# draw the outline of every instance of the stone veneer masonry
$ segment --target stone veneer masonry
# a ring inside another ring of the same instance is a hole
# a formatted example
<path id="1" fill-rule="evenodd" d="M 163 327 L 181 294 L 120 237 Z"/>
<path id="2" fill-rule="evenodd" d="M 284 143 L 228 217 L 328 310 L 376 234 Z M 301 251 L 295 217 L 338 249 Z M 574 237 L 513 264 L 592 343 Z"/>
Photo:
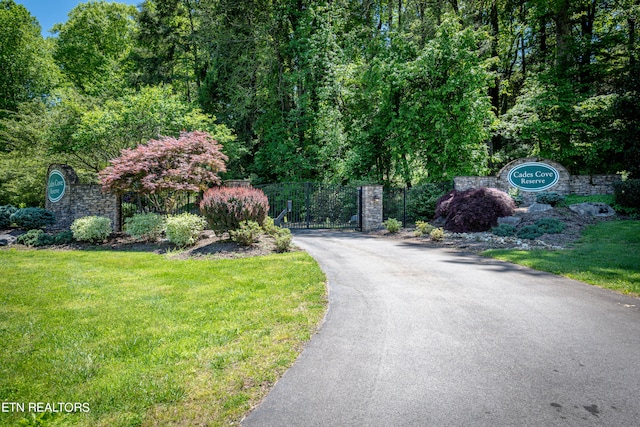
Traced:
<path id="1" fill-rule="evenodd" d="M 454 188 L 460 191 L 478 187 L 487 187 L 496 188 L 506 192 L 512 187 L 508 181 L 508 174 L 513 168 L 523 163 L 532 162 L 539 162 L 548 164 L 554 167 L 559 173 L 560 177 L 558 183 L 552 188 L 545 190 L 547 192 L 555 192 L 561 195 L 567 195 L 572 194 L 585 196 L 590 195 L 613 194 L 613 183 L 621 180 L 621 175 L 570 175 L 568 171 L 561 165 L 555 162 L 545 159 L 533 157 L 515 160 L 504 166 L 496 176 L 482 177 L 466 176 L 454 178 Z M 528 202 L 535 201 L 535 193 L 521 191 L 524 197 L 524 200 Z"/>
<path id="2" fill-rule="evenodd" d="M 383 217 L 383 186 L 378 185 L 361 186 L 362 222 L 362 231 L 365 232 L 379 229 L 382 227 Z"/>
<path id="3" fill-rule="evenodd" d="M 111 219 L 114 231 L 120 231 L 120 202 L 118 196 L 103 192 L 100 185 L 90 185 L 80 184 L 74 169 L 66 165 L 54 164 L 48 168 L 47 178 L 52 170 L 59 170 L 63 175 L 66 182 L 66 188 L 65 193 L 61 200 L 53 203 L 46 197 L 46 209 L 51 210 L 56 215 L 56 223 L 50 228 L 53 230 L 64 230 L 69 229 L 74 220 L 86 216 L 103 216 Z"/>

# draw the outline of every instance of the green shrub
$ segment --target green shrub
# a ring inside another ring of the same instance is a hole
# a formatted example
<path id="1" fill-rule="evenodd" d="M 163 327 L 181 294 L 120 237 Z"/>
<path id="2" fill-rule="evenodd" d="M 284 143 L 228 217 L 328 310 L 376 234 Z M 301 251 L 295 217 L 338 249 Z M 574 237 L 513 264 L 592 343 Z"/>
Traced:
<path id="1" fill-rule="evenodd" d="M 73 232 L 69 230 L 65 231 L 63 231 L 58 233 L 53 236 L 53 243 L 51 244 L 57 245 L 61 245 L 68 244 L 74 241 Z"/>
<path id="2" fill-rule="evenodd" d="M 543 235 L 545 233 L 536 225 L 527 225 L 520 228 L 517 233 L 517 237 L 525 239 L 533 240 Z"/>
<path id="3" fill-rule="evenodd" d="M 53 212 L 41 208 L 34 207 L 28 208 L 19 209 L 10 216 L 10 222 L 14 223 L 19 227 L 26 230 L 37 229 L 42 229 L 55 223 L 55 216 Z"/>
<path id="4" fill-rule="evenodd" d="M 524 200 L 523 196 L 518 188 L 510 187 L 508 191 L 509 196 L 511 197 L 514 202 L 516 206 L 520 206 L 523 204 Z"/>
<path id="5" fill-rule="evenodd" d="M 257 242 L 259 238 L 263 231 L 259 224 L 254 221 L 244 221 L 240 223 L 239 229 L 229 231 L 232 240 L 240 244 L 245 246 L 249 246 Z"/>
<path id="6" fill-rule="evenodd" d="M 565 197 L 558 194 L 554 192 L 541 192 L 536 197 L 536 202 L 539 203 L 548 204 L 552 206 L 556 206 L 560 205 L 565 201 Z"/>
<path id="7" fill-rule="evenodd" d="M 426 234 L 430 234 L 431 232 L 435 227 L 433 226 L 429 223 L 425 221 L 416 221 L 415 223 L 416 227 L 416 231 L 415 233 L 418 237 Z"/>
<path id="8" fill-rule="evenodd" d="M 136 214 L 125 220 L 125 229 L 126 233 L 134 237 L 146 240 L 154 241 L 158 239 L 164 230 L 164 219 L 161 215 L 153 213 L 143 213 L 141 214 Z"/>
<path id="9" fill-rule="evenodd" d="M 623 208 L 630 208 L 636 210 L 640 210 L 640 179 L 630 179 L 625 181 L 615 182 L 613 185 L 616 205 L 618 205 Z M 626 209 L 625 212 L 629 212 Z"/>
<path id="10" fill-rule="evenodd" d="M 435 241 L 441 241 L 445 238 L 444 229 L 442 228 L 434 228 L 430 233 L 430 238 Z"/>
<path id="11" fill-rule="evenodd" d="M 194 244 L 197 240 L 204 229 L 206 223 L 205 219 L 197 215 L 189 213 L 184 213 L 179 215 L 171 215 L 166 218 L 165 234 L 169 241 L 181 247 Z"/>
<path id="12" fill-rule="evenodd" d="M 12 214 L 13 214 L 19 209 L 12 205 L 3 205 L 5 206 L 0 206 L 0 229 L 8 228 L 11 224 L 10 218 Z"/>
<path id="13" fill-rule="evenodd" d="M 283 228 L 280 227 L 275 225 L 273 218 L 267 216 L 264 221 L 262 227 L 265 233 L 271 236 L 276 236 L 278 232 Z"/>
<path id="14" fill-rule="evenodd" d="M 436 206 L 438 199 L 453 188 L 449 181 L 448 183 L 430 183 L 412 187 L 406 191 L 406 206 L 407 218 L 410 220 L 425 219 L 432 219 L 435 214 Z"/>
<path id="15" fill-rule="evenodd" d="M 79 241 L 98 242 L 106 240 L 112 232 L 111 219 L 99 216 L 86 216 L 75 220 L 70 227 L 74 238 Z"/>
<path id="16" fill-rule="evenodd" d="M 501 224 L 496 227 L 492 228 L 492 232 L 494 235 L 506 237 L 509 236 L 514 236 L 516 233 L 516 229 L 514 226 L 507 224 Z"/>
<path id="17" fill-rule="evenodd" d="M 280 228 L 275 236 L 275 241 L 276 251 L 280 253 L 287 252 L 290 248 L 291 243 L 292 239 L 292 235 L 290 230 L 286 228 Z"/>
<path id="18" fill-rule="evenodd" d="M 22 244 L 28 246 L 32 246 L 36 247 L 49 245 L 53 243 L 53 238 L 40 229 L 32 229 L 26 233 L 21 235 L 16 239 L 17 243 Z"/>
<path id="19" fill-rule="evenodd" d="M 387 221 L 383 222 L 384 227 L 391 233 L 395 233 L 399 231 L 402 225 L 401 222 L 394 218 L 389 218 Z"/>
<path id="20" fill-rule="evenodd" d="M 535 222 L 535 224 L 540 230 L 543 234 L 557 234 L 562 232 L 566 228 L 566 224 L 556 219 L 552 218 L 543 218 Z"/>
<path id="21" fill-rule="evenodd" d="M 50 235 L 39 229 L 32 229 L 17 238 L 17 242 L 24 245 L 38 247 L 42 246 L 67 244 L 73 241 L 73 236 L 71 231 L 66 231 L 60 232 L 54 235 Z"/>

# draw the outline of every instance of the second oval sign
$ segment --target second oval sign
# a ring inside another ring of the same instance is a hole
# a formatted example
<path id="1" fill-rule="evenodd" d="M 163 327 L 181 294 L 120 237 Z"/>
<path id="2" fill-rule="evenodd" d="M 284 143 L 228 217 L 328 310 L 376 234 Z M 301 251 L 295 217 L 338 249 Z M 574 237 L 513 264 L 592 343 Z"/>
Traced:
<path id="1" fill-rule="evenodd" d="M 539 191 L 543 191 L 556 185 L 559 179 L 559 172 L 553 167 L 545 163 L 533 162 L 529 162 L 518 165 L 509 172 L 508 177 L 509 183 L 513 186 L 522 190 L 534 192 Z"/>

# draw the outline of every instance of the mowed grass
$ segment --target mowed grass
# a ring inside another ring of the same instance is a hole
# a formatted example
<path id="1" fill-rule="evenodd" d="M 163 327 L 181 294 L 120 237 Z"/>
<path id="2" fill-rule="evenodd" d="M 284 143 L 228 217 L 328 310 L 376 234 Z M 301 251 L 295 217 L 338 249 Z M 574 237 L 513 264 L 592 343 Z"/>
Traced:
<path id="1" fill-rule="evenodd" d="M 640 221 L 611 221 L 600 223 L 585 230 L 583 237 L 567 250 L 555 251 L 490 250 L 483 253 L 495 258 L 568 277 L 605 288 L 640 297 Z"/>
<path id="2" fill-rule="evenodd" d="M 75 426 L 236 425 L 245 413 L 264 396 L 267 390 L 293 362 L 322 319 L 326 306 L 324 276 L 313 259 L 303 252 L 234 260 L 170 260 L 158 254 L 97 251 L 2 250 L 0 257 L 0 401 L 21 403 L 40 402 L 88 403 L 89 413 L 55 413 L 44 416 L 44 425 Z M 12 426 L 31 418 L 33 414 L 0 412 L 0 425 Z"/>

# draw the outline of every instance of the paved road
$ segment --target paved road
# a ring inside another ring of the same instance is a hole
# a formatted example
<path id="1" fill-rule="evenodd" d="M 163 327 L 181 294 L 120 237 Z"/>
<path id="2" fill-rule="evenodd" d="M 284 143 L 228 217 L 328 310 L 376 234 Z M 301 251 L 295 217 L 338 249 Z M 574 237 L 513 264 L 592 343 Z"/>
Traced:
<path id="1" fill-rule="evenodd" d="M 401 241 L 333 231 L 296 233 L 294 241 L 317 259 L 328 278 L 330 306 L 324 323 L 293 367 L 280 380 L 261 405 L 243 421 L 243 426 L 640 426 L 640 301 L 574 281 L 492 260 L 436 248 L 430 248 Z"/>

